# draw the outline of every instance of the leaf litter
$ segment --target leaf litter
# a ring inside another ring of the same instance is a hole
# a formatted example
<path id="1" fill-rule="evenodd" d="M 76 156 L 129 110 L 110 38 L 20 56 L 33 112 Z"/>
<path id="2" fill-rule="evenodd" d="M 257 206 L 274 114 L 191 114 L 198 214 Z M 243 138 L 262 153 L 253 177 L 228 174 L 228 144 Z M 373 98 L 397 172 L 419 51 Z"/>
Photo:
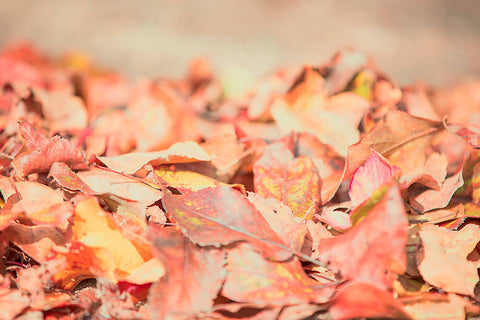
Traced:
<path id="1" fill-rule="evenodd" d="M 53 61 L 28 44 L 16 44 L 0 50 L 0 201 L 0 301 L 1 319 L 343 319 L 366 318 L 419 319 L 461 319 L 480 315 L 479 271 L 480 263 L 479 227 L 480 207 L 480 118 L 478 114 L 480 82 L 472 81 L 441 88 L 418 85 L 399 87 L 376 68 L 364 54 L 344 49 L 324 64 L 284 68 L 262 78 L 243 95 L 231 96 L 234 84 L 220 81 L 205 60 L 196 59 L 183 79 L 144 79 L 134 83 L 116 72 L 100 69 L 77 52 Z"/>

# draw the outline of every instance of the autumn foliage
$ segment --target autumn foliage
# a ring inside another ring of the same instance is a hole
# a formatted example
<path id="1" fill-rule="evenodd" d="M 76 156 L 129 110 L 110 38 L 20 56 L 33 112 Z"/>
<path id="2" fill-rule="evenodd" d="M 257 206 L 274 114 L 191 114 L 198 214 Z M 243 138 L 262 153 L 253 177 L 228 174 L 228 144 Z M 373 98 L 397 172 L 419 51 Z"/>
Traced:
<path id="1" fill-rule="evenodd" d="M 361 54 L 347 49 L 340 52 L 325 64 L 287 68 L 263 77 L 246 95 L 230 97 L 204 60 L 195 61 L 184 79 L 141 79 L 135 83 L 118 74 L 95 67 L 81 54 L 68 54 L 53 62 L 28 45 L 11 45 L 0 52 L 0 183 L 1 199 L 0 228 L 0 319 L 284 319 L 341 319 L 364 318 L 423 319 L 459 319 L 480 314 L 479 272 L 480 262 L 480 82 L 468 82 L 451 87 L 435 88 L 422 84 L 398 87 Z"/>

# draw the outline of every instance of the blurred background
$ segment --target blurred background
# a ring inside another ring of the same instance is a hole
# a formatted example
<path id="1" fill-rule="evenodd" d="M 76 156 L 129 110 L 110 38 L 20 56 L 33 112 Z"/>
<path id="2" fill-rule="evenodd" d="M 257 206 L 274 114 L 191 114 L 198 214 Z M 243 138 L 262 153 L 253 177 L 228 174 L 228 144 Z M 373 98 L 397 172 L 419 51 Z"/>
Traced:
<path id="1" fill-rule="evenodd" d="M 0 47 L 14 40 L 24 40 L 32 42 L 53 57 L 59 56 L 66 51 L 73 50 L 88 54 L 97 64 L 135 77 L 142 76 L 180 77 L 184 75 L 192 58 L 200 56 L 208 57 L 219 75 L 240 74 L 244 77 L 256 78 L 279 67 L 307 63 L 319 64 L 325 62 L 339 49 L 348 46 L 368 54 L 384 72 L 400 85 L 422 80 L 435 85 L 454 83 L 460 79 L 480 76 L 480 1 L 472 0 L 457 1 L 437 0 L 414 1 L 354 0 L 303 1 L 271 0 L 209 0 L 195 1 L 181 0 L 147 1 L 113 0 L 54 1 L 15 0 L 11 1 L 0 1 Z"/>

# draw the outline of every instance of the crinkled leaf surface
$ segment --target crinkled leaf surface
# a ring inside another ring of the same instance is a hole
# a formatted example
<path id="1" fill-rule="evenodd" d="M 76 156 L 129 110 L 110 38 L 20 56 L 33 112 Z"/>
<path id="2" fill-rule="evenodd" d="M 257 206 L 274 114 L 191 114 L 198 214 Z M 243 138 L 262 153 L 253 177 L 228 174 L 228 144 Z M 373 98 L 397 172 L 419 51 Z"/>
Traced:
<path id="1" fill-rule="evenodd" d="M 32 173 L 43 172 L 48 172 L 51 165 L 55 162 L 63 162 L 73 169 L 80 169 L 87 168 L 81 151 L 71 142 L 62 138 L 57 136 L 50 138 L 46 137 L 28 122 L 20 122 L 19 127 L 19 131 L 25 143 L 27 150 L 16 157 L 12 163 L 17 175 L 24 177 Z"/>

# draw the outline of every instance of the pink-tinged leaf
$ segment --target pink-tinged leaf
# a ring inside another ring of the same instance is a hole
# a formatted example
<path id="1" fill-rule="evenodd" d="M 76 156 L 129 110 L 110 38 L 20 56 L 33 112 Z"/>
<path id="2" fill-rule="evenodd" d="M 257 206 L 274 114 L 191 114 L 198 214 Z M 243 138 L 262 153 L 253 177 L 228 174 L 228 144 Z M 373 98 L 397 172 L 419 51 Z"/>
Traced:
<path id="1" fill-rule="evenodd" d="M 311 159 L 304 156 L 294 158 L 293 153 L 282 143 L 274 143 L 266 147 L 263 155 L 255 164 L 253 168 L 254 176 L 255 192 L 266 198 L 273 198 L 278 200 L 290 207 L 296 217 L 312 219 L 320 200 L 320 194 L 321 184 L 319 176 Z"/>
<path id="2" fill-rule="evenodd" d="M 17 175 L 21 177 L 24 177 L 32 173 L 48 172 L 51 166 L 55 162 L 63 162 L 73 169 L 85 169 L 86 165 L 82 153 L 73 143 L 58 136 L 48 138 L 26 121 L 19 122 L 19 132 L 25 142 L 27 150 L 16 157 L 12 163 Z"/>
<path id="3" fill-rule="evenodd" d="M 316 248 L 313 257 L 327 263 L 332 270 L 340 272 L 345 279 L 354 279 L 359 281 L 372 283 L 380 288 L 390 288 L 395 277 L 395 273 L 401 274 L 405 272 L 406 266 L 406 257 L 404 249 L 407 242 L 408 232 L 408 221 L 398 187 L 391 186 L 380 201 L 374 206 L 362 221 L 348 232 L 329 239 L 323 239 Z"/>
<path id="4" fill-rule="evenodd" d="M 31 304 L 30 297 L 23 293 L 19 290 L 11 289 L 6 288 L 2 290 L 2 295 L 0 301 L 0 310 L 2 310 L 2 316 L 5 319 L 14 319 L 25 309 Z M 2 276 L 3 283 L 2 285 L 6 284 L 6 283 Z"/>
<path id="5" fill-rule="evenodd" d="M 333 304 L 328 311 L 331 317 L 337 320 L 359 318 L 381 318 L 404 319 L 410 319 L 410 317 L 403 309 L 401 304 L 395 300 L 390 292 L 378 288 L 368 283 L 355 282 L 341 289 L 339 293 L 333 301 Z"/>
<path id="6" fill-rule="evenodd" d="M 352 227 L 352 224 L 350 220 L 350 216 L 346 213 L 342 211 L 336 210 L 324 210 L 320 215 L 316 215 L 317 218 L 321 221 L 327 224 L 333 228 L 339 230 L 346 230 Z"/>
<path id="7" fill-rule="evenodd" d="M 468 255 L 474 250 L 480 239 L 480 226 L 469 224 L 459 231 L 452 231 L 433 225 L 425 224 L 419 234 L 420 234 L 423 246 L 421 250 L 417 252 L 418 269 L 423 277 L 427 282 L 448 292 L 474 296 L 474 288 L 479 279 L 476 263 L 468 259 Z"/>
<path id="8" fill-rule="evenodd" d="M 392 165 L 386 159 L 373 149 L 372 148 L 372 153 L 363 165 L 357 169 L 353 176 L 352 180 L 350 184 L 349 193 L 352 202 L 352 206 L 355 207 L 371 197 L 374 191 L 384 184 L 389 182 L 400 172 L 400 168 Z"/>
<path id="9" fill-rule="evenodd" d="M 254 206 L 239 192 L 225 186 L 220 186 L 213 188 L 208 188 L 193 192 L 183 190 L 183 195 L 176 195 L 166 192 L 162 200 L 163 205 L 169 215 L 173 217 L 179 227 L 188 239 L 201 246 L 216 246 L 227 245 L 241 241 L 247 241 L 251 243 L 267 257 L 277 260 L 284 260 L 289 258 L 294 250 L 288 247 L 271 228 L 263 217 Z"/>
<path id="10" fill-rule="evenodd" d="M 130 153 L 122 155 L 110 157 L 97 157 L 98 161 L 104 164 L 109 168 L 115 171 L 127 174 L 133 174 L 142 169 L 144 165 L 149 164 L 153 166 L 168 163 L 182 163 L 204 161 L 208 161 L 213 158 L 201 147 L 197 143 L 190 141 L 177 143 L 165 150 L 153 152 L 139 153 Z"/>
<path id="11" fill-rule="evenodd" d="M 221 293 L 233 301 L 246 302 L 263 303 L 271 305 L 280 305 L 312 302 L 323 303 L 329 300 L 334 291 L 335 287 L 328 282 L 324 283 L 317 282 L 306 275 L 298 259 L 292 259 L 285 262 L 272 262 L 265 259 L 248 244 L 242 243 L 228 250 L 227 261 L 227 277 Z"/>
<path id="12" fill-rule="evenodd" d="M 158 226 L 151 226 L 148 232 L 148 237 L 152 244 L 152 251 L 155 257 L 166 265 L 166 275 L 153 285 L 149 294 L 148 310 L 152 319 L 184 319 L 199 313 L 210 311 L 213 305 L 213 301 L 220 290 L 226 276 L 225 263 L 225 255 L 221 250 L 213 248 L 199 248 L 185 238 L 176 228 L 162 228 Z"/>

